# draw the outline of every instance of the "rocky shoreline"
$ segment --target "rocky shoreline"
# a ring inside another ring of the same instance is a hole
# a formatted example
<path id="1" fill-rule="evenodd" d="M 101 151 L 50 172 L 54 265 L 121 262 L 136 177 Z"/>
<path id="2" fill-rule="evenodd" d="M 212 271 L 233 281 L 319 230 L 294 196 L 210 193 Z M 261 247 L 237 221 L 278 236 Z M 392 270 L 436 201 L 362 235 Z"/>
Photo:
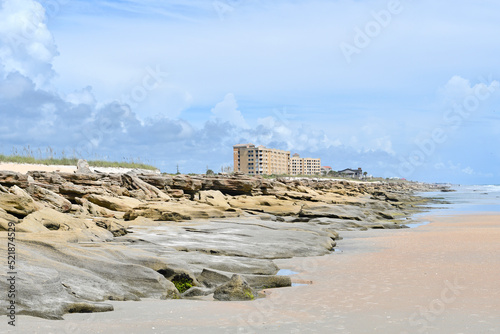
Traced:
<path id="1" fill-rule="evenodd" d="M 250 300 L 256 298 L 261 289 L 292 285 L 289 277 L 276 275 L 279 269 L 272 259 L 324 255 L 333 252 L 341 231 L 381 228 L 401 228 L 413 214 L 423 210 L 430 199 L 414 196 L 414 192 L 447 190 L 443 186 L 405 182 L 362 182 L 322 179 L 266 179 L 241 175 L 229 176 L 198 176 L 150 174 L 144 171 L 115 174 L 95 173 L 81 168 L 75 173 L 49 172 L 31 172 L 24 174 L 0 170 L 0 252 L 7 254 L 7 232 L 10 221 L 16 225 L 17 313 L 52 319 L 61 319 L 65 313 L 111 311 L 113 307 L 106 300 L 127 300 L 213 297 L 218 300 Z M 2 272 L 0 286 L 4 292 L 8 290 L 6 274 Z M 6 314 L 7 301 L 1 300 L 1 314 Z"/>

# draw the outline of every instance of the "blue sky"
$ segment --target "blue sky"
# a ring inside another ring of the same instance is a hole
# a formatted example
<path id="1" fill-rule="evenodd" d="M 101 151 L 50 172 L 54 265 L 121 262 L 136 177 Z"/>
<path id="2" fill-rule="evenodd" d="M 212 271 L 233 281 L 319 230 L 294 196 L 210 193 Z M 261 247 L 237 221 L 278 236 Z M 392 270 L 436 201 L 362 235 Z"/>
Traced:
<path id="1" fill-rule="evenodd" d="M 370 174 L 387 177 L 399 176 L 414 180 L 474 184 L 500 184 L 500 119 L 499 26 L 500 4 L 494 1 L 366 1 L 234 0 L 158 1 L 0 0 L 0 151 L 9 154 L 14 147 L 51 148 L 87 158 L 138 159 L 155 164 L 164 171 L 199 172 L 232 164 L 232 145 L 249 142 L 297 152 L 302 156 L 320 157 L 323 164 L 338 169 L 363 167 Z"/>

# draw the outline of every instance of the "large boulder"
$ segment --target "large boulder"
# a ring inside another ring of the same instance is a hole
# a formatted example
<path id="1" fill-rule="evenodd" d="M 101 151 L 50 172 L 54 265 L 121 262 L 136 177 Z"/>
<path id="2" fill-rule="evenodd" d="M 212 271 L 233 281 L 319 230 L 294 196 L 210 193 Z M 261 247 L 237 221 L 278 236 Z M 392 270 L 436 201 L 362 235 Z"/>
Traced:
<path id="1" fill-rule="evenodd" d="M 132 196 L 137 198 L 146 200 L 157 199 L 167 201 L 171 200 L 169 196 L 156 187 L 147 183 L 134 174 L 122 174 L 122 184 L 129 192 Z"/>
<path id="2" fill-rule="evenodd" d="M 167 187 L 171 187 L 173 183 L 173 178 L 171 175 L 145 174 L 139 174 L 138 177 L 142 180 L 149 184 L 154 186 L 159 189 L 166 189 Z"/>
<path id="3" fill-rule="evenodd" d="M 234 196 L 239 195 L 250 195 L 256 192 L 259 193 L 261 192 L 260 186 L 262 185 L 262 179 L 253 178 L 237 177 L 229 178 L 207 177 L 202 180 L 203 184 L 203 190 L 218 190 L 225 194 Z"/>
<path id="4" fill-rule="evenodd" d="M 122 196 L 116 197 L 106 196 L 94 194 L 89 194 L 86 199 L 92 203 L 96 205 L 100 206 L 113 211 L 127 212 L 141 205 L 143 203 L 139 200 L 134 198 Z"/>
<path id="5" fill-rule="evenodd" d="M 48 206 L 57 210 L 61 212 L 68 212 L 71 210 L 72 204 L 71 202 L 58 194 L 50 190 L 41 187 L 36 185 L 32 185 L 27 189 L 32 197 L 33 198 L 44 203 Z"/>
<path id="6" fill-rule="evenodd" d="M 171 188 L 176 189 L 182 189 L 185 193 L 190 194 L 194 194 L 200 190 L 202 189 L 202 181 L 199 179 L 187 176 L 188 175 L 177 175 L 173 177 L 172 182 Z"/>
<path id="7" fill-rule="evenodd" d="M 34 201 L 31 197 L 22 195 L 0 193 L 0 208 L 4 209 L 7 212 L 15 216 L 20 217 L 24 217 L 33 212 L 36 211 L 37 207 Z"/>
<path id="8" fill-rule="evenodd" d="M 27 175 L 22 174 L 10 171 L 0 171 L 0 185 L 2 185 L 8 187 L 14 186 L 18 186 L 22 188 L 26 188 L 29 184 Z"/>
<path id="9" fill-rule="evenodd" d="M 121 218 L 123 218 L 125 213 L 116 211 L 113 211 L 92 203 L 84 198 L 75 198 L 74 200 L 78 205 L 75 206 L 75 212 L 78 216 L 85 217 L 89 215 L 92 217 Z"/>
<path id="10" fill-rule="evenodd" d="M 89 186 L 77 185 L 66 181 L 59 186 L 59 193 L 68 199 L 73 200 L 78 197 L 83 197 L 92 194 L 107 196 L 111 196 L 113 194 L 105 188 L 101 187 Z"/>
<path id="11" fill-rule="evenodd" d="M 234 274 L 231 278 L 231 280 L 215 289 L 214 294 L 214 299 L 222 301 L 238 301 L 251 300 L 255 299 L 255 293 L 248 283 L 238 274 Z"/>
<path id="12" fill-rule="evenodd" d="M 216 190 L 209 190 L 205 191 L 200 191 L 198 195 L 198 199 L 199 201 L 213 206 L 219 208 L 223 210 L 227 210 L 232 207 L 228 204 L 228 203 L 225 197 L 220 191 Z"/>

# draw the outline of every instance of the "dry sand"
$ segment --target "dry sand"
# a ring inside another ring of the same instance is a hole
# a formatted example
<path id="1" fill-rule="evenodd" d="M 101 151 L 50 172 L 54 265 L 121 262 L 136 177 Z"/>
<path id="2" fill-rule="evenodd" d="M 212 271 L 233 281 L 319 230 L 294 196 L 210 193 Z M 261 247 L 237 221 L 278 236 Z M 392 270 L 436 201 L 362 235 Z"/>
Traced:
<path id="1" fill-rule="evenodd" d="M 76 166 L 43 165 L 39 164 L 26 164 L 8 163 L 0 162 L 0 171 L 4 170 L 5 171 L 13 171 L 19 173 L 25 174 L 30 171 L 42 171 L 53 172 L 57 171 L 64 172 L 68 172 L 72 173 L 72 172 L 76 171 Z"/>
<path id="2" fill-rule="evenodd" d="M 344 252 L 316 258 L 280 260 L 276 262 L 281 266 L 301 273 L 292 277 L 297 281 L 314 281 L 311 285 L 269 290 L 268 297 L 251 302 L 221 302 L 186 300 L 126 302 L 113 302 L 116 311 L 110 313 L 65 315 L 65 321 L 51 321 L 19 315 L 17 332 L 22 333 L 475 333 L 500 333 L 500 214 L 485 214 L 480 216 L 470 215 L 427 217 L 432 223 L 415 229 L 395 230 L 375 230 L 363 232 L 345 232 L 339 246 Z M 7 319 L 0 324 L 0 332 L 5 332 Z"/>
<path id="3" fill-rule="evenodd" d="M 27 164 L 7 163 L 0 162 L 0 171 L 11 171 L 23 174 L 25 174 L 31 171 L 59 172 L 72 173 L 77 170 L 76 166 L 58 165 Z M 131 168 L 111 167 L 90 167 L 90 170 L 95 171 L 106 173 L 126 173 L 135 169 Z"/>

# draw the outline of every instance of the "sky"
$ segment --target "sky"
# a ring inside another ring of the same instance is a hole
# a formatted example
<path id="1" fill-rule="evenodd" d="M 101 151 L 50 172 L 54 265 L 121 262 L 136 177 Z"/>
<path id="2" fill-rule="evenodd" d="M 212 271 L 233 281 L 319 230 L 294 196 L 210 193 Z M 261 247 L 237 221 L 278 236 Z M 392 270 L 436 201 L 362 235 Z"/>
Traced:
<path id="1" fill-rule="evenodd" d="M 500 46 L 498 42 L 500 9 L 499 1 L 329 0 L 195 0 L 191 1 L 169 0 L 0 0 L 0 153 L 9 154 L 28 148 L 36 155 L 47 155 L 47 151 L 88 159 L 133 160 L 153 164 L 165 172 L 200 173 L 232 165 L 232 145 L 251 143 L 298 153 L 303 157 L 322 158 L 322 164 L 337 170 L 361 167 L 371 175 L 429 182 L 446 182 L 466 184 L 500 184 Z"/>

